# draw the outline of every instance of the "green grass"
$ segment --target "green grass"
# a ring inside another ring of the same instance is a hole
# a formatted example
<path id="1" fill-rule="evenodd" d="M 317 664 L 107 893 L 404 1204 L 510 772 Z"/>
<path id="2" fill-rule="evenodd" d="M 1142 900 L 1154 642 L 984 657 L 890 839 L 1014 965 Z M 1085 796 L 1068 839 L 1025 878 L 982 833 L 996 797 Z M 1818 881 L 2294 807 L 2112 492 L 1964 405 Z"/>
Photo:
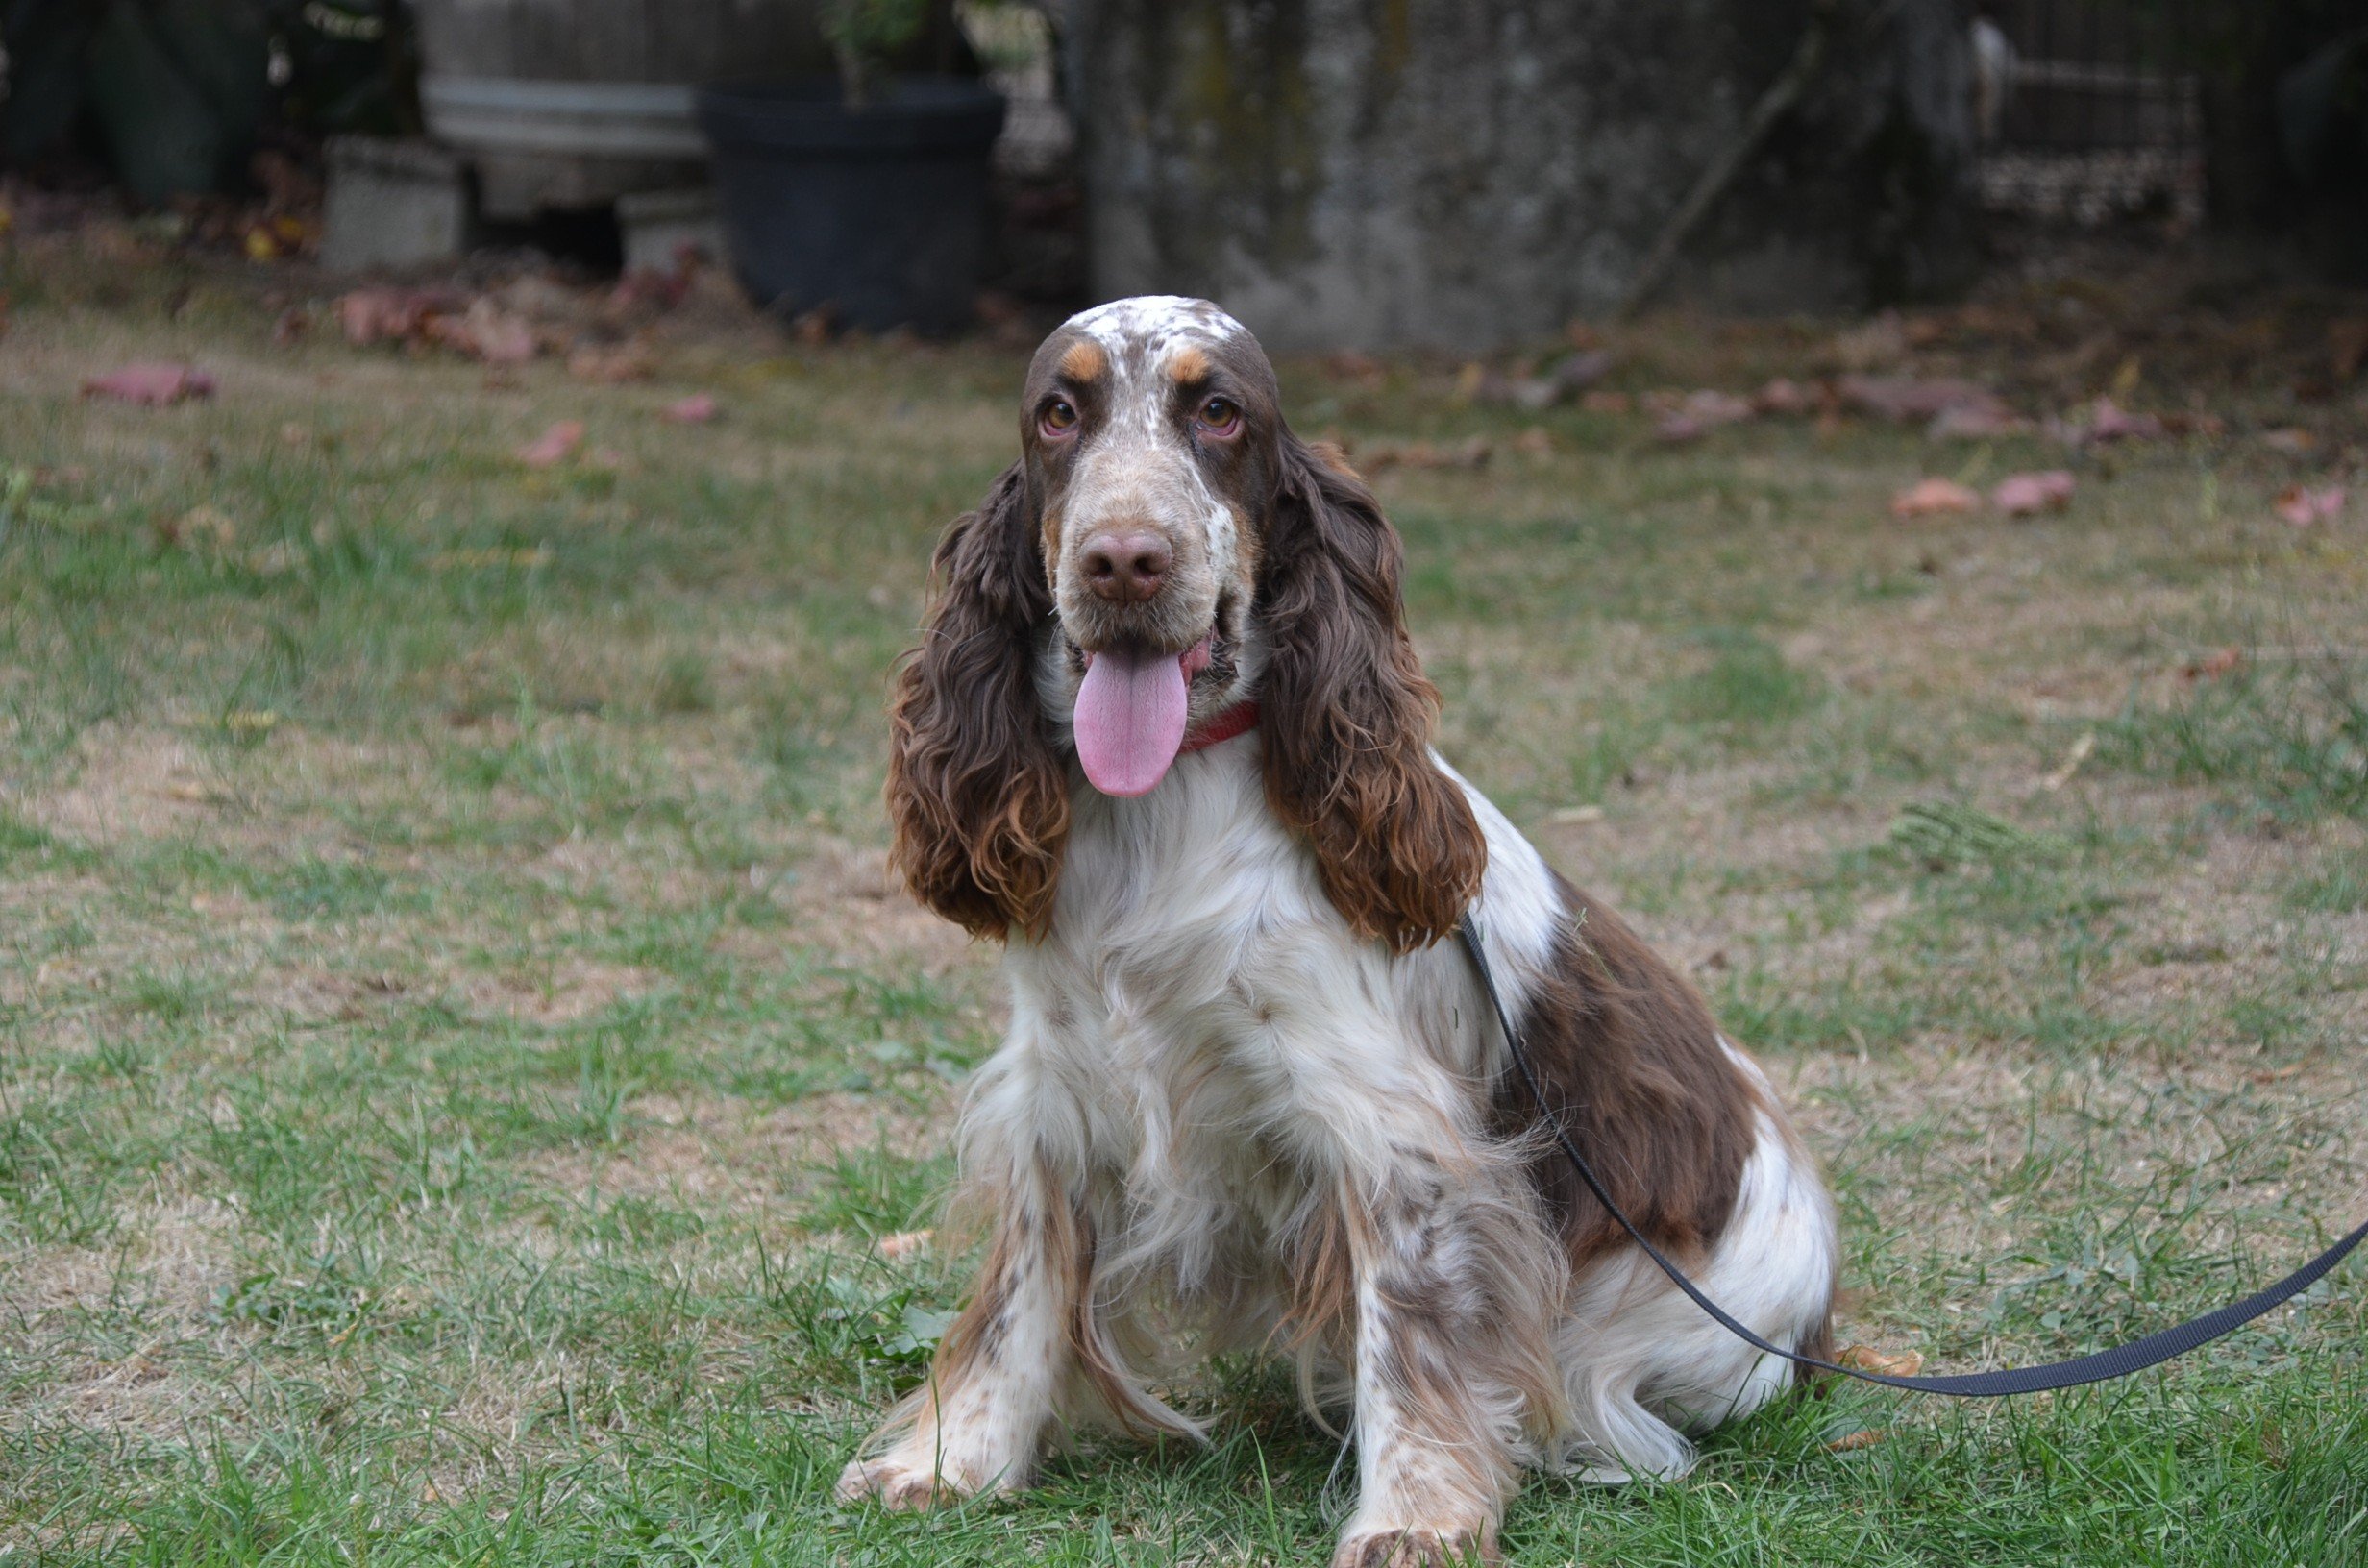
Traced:
<path id="1" fill-rule="evenodd" d="M 905 907 L 885 884 L 878 802 L 886 669 L 917 624 L 930 541 L 1006 463 L 1018 356 L 981 346 L 775 350 L 756 337 L 669 339 L 654 384 L 588 388 L 543 363 L 498 386 L 470 365 L 311 343 L 274 349 L 254 282 L 181 261 L 136 267 L 25 250 L 0 280 L 16 301 L 0 410 L 0 1544 L 9 1559 L 66 1563 L 1256 1563 L 1322 1560 L 1354 1473 L 1270 1367 L 1228 1364 L 1175 1396 L 1216 1418 L 1206 1452 L 1079 1437 L 1028 1494 L 920 1520 L 837 1507 L 828 1483 L 876 1412 L 913 1384 L 960 1295 L 969 1259 L 879 1240 L 933 1223 L 957 1083 L 995 1041 L 993 957 Z M 2285 474 L 2241 445 L 2130 450 L 2055 519 L 1892 521 L 1887 497 L 1936 460 L 1918 434 L 1763 424 L 1665 450 L 1640 417 L 1549 411 L 1545 456 L 1508 444 L 1530 420 L 1457 404 L 1449 373 L 1395 364 L 1377 385 L 1297 363 L 1284 377 L 1303 427 L 1365 440 L 1498 438 L 1485 470 L 1392 470 L 1378 485 L 1408 539 L 1412 622 L 1447 699 L 1443 747 L 1574 875 L 1636 917 L 1773 1067 L 1832 1175 L 1846 1217 L 1844 1337 L 1966 1367 L 2081 1352 L 2242 1293 L 2356 1217 L 2368 969 L 2358 670 L 2368 621 L 2357 523 L 2301 537 L 2266 511 Z M 1542 1477 L 1513 1504 L 1504 1542 L 1515 1564 L 2337 1564 L 2368 1560 L 2368 1324 L 2356 1267 L 2245 1335 L 2133 1384 L 1990 1407 L 1836 1388 L 1719 1433 L 1688 1481 L 1610 1490 Z M 223 376 L 213 402 L 145 411 L 76 399 L 91 363 L 170 353 Z M 528 472 L 507 454 L 555 418 L 580 418 L 615 461 Z M 1727 354 L 1674 333 L 1633 343 L 1640 389 Z M 2265 625 L 2316 655 L 2179 673 Z M 726 417 L 683 429 L 654 412 L 690 389 L 713 390 Z M 1996 470 L 2058 457 L 2008 443 Z"/>

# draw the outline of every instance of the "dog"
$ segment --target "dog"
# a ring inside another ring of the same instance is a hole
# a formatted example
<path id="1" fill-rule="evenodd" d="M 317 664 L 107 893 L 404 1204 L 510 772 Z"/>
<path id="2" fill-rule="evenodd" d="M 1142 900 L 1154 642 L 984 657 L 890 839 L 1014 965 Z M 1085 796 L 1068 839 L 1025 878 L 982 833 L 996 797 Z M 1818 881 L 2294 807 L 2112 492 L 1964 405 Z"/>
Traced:
<path id="1" fill-rule="evenodd" d="M 1033 357 L 1021 410 L 1021 454 L 935 551 L 942 590 L 894 687 L 887 793 L 898 872 L 927 906 L 1002 947 L 1012 1021 L 968 1092 L 958 1138 L 963 1195 L 988 1233 L 983 1272 L 919 1387 L 842 1474 L 839 1495 L 910 1508 L 1024 1484 L 1048 1441 L 1086 1424 L 1198 1439 L 1203 1428 L 1148 1386 L 1189 1359 L 1230 1349 L 1289 1351 L 1310 1409 L 1346 1410 L 1360 1486 L 1336 1566 L 1462 1561 L 1493 1556 L 1500 1513 L 1524 1465 L 1572 1465 L 1600 1480 L 1685 1472 L 1696 1433 L 1791 1387 L 1792 1369 L 1743 1346 L 1674 1290 L 1563 1163 L 1517 1077 L 1475 970 L 1451 936 L 1469 910 L 1557 1115 L 1645 1234 L 1743 1321 L 1785 1348 L 1826 1353 L 1838 1246 L 1831 1199 L 1762 1069 L 1721 1036 L 1701 995 L 1605 907 L 1569 885 L 1431 746 L 1439 705 L 1403 624 L 1400 540 L 1343 455 L 1288 429 L 1273 369 L 1250 331 L 1207 301 L 1146 296 L 1090 308 L 1055 331 Z"/>

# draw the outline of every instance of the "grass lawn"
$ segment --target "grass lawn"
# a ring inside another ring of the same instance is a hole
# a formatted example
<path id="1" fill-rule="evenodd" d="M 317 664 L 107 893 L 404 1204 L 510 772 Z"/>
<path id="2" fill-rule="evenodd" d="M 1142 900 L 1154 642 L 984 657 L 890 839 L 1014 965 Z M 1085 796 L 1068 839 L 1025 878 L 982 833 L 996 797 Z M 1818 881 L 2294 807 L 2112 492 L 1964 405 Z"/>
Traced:
<path id="1" fill-rule="evenodd" d="M 966 1260 L 880 1238 L 928 1227 L 957 1081 L 995 1040 L 993 960 L 901 899 L 883 871 L 881 692 L 922 609 L 927 545 L 1010 457 L 1020 355 L 985 345 L 785 347 L 753 332 L 668 342 L 654 381 L 614 387 L 312 338 L 277 348 L 259 284 L 203 266 L 18 251 L 0 390 L 0 1556 L 62 1563 L 1256 1563 L 1320 1561 L 1348 1499 L 1336 1450 L 1266 1369 L 1232 1365 L 1179 1398 L 1221 1412 L 1212 1450 L 1153 1452 L 1087 1436 L 1029 1494 L 923 1519 L 837 1507 L 828 1485 L 875 1411 L 915 1378 L 961 1286 Z M 1454 366 L 1286 366 L 1295 422 L 1362 446 L 1494 438 L 1484 467 L 1387 467 L 1376 480 L 1409 544 L 1412 621 L 1448 703 L 1442 747 L 1570 873 L 1630 913 L 1787 1083 L 1842 1199 L 1847 1236 L 1842 1337 L 1954 1369 L 2078 1353 L 2253 1289 L 2360 1217 L 2368 1002 L 2368 537 L 2356 403 L 2312 414 L 2336 433 L 2301 458 L 2256 440 L 2282 394 L 2229 386 L 2231 432 L 2076 457 L 2081 488 L 2060 515 L 1891 518 L 1888 498 L 1927 473 L 1980 482 L 2065 458 L 2035 438 L 1954 446 L 1856 422 L 1747 424 L 1665 447 L 1642 413 L 1494 411 L 1457 401 Z M 2326 1564 L 2368 1562 L 2368 1279 L 2353 1264 L 2262 1325 L 2162 1373 L 2075 1394 L 1968 1408 L 1845 1387 L 1723 1431 L 1686 1482 L 1609 1490 L 1538 1478 L 1512 1507 L 1505 1545 L 1517 1564 Z M 1794 372 L 1821 335 L 1676 326 L 1634 345 L 1628 386 Z M 79 379 L 127 359 L 189 355 L 221 380 L 214 399 L 161 410 L 77 400 Z M 2356 500 L 2345 520 L 2297 529 L 2271 513 L 2279 488 L 2349 466 Z M 513 450 L 566 417 L 589 429 L 578 457 L 534 471 Z M 655 410 L 698 389 L 723 404 L 713 425 L 665 425 Z"/>

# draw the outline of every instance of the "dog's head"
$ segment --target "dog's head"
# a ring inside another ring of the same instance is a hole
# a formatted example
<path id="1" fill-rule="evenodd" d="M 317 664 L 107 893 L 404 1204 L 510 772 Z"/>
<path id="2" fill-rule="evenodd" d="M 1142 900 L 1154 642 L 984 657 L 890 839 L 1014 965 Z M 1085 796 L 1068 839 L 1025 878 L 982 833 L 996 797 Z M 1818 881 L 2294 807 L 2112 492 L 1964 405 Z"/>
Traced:
<path id="1" fill-rule="evenodd" d="M 1169 773 L 1190 727 L 1248 698 L 1259 701 L 1267 799 L 1313 846 L 1330 898 L 1355 928 L 1402 949 L 1445 936 L 1477 889 L 1486 851 L 1467 801 L 1427 752 L 1438 702 L 1404 632 L 1398 588 L 1401 545 L 1369 493 L 1337 453 L 1301 442 L 1283 421 L 1275 374 L 1253 335 L 1205 301 L 1160 297 L 1120 301 L 1074 316 L 1044 342 L 1031 364 L 1021 410 L 1022 456 L 938 547 L 945 590 L 898 685 L 889 785 L 900 869 L 925 902 L 983 936 L 1047 926 L 1067 826 L 1072 752 L 1090 786 L 1115 796 L 1147 795 Z"/>

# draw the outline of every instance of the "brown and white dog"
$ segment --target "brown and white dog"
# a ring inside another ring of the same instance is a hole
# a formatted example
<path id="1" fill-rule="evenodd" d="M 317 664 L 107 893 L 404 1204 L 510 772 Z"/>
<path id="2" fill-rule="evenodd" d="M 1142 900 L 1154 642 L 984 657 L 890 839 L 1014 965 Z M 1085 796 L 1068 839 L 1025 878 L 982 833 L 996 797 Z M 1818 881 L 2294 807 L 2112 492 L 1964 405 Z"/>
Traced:
<path id="1" fill-rule="evenodd" d="M 977 1076 L 960 1124 L 962 1182 L 992 1226 L 983 1275 L 919 1390 L 840 1480 L 841 1495 L 912 1507 L 1025 1483 L 1047 1440 L 1086 1422 L 1197 1437 L 1200 1427 L 1146 1389 L 1188 1351 L 1287 1346 L 1308 1402 L 1350 1409 L 1362 1488 L 1337 1564 L 1411 1563 L 1486 1556 L 1522 1463 L 1574 1463 L 1603 1480 L 1686 1470 L 1693 1433 L 1760 1406 L 1793 1381 L 1673 1291 L 1546 1142 L 1466 955 L 1448 937 L 1468 905 L 1558 1112 L 1631 1215 L 1742 1320 L 1780 1345 L 1825 1348 L 1838 1251 L 1832 1204 L 1761 1070 L 1721 1037 L 1700 995 L 1605 908 L 1577 891 L 1430 747 L 1437 702 L 1402 625 L 1399 539 L 1341 457 L 1290 432 L 1270 365 L 1248 331 L 1205 301 L 1141 297 L 1085 311 L 1035 355 L 1022 408 L 1022 456 L 937 549 L 945 589 L 897 686 L 888 791 L 898 869 L 932 909 L 1004 946 L 1013 1015 L 1007 1040 Z"/>

